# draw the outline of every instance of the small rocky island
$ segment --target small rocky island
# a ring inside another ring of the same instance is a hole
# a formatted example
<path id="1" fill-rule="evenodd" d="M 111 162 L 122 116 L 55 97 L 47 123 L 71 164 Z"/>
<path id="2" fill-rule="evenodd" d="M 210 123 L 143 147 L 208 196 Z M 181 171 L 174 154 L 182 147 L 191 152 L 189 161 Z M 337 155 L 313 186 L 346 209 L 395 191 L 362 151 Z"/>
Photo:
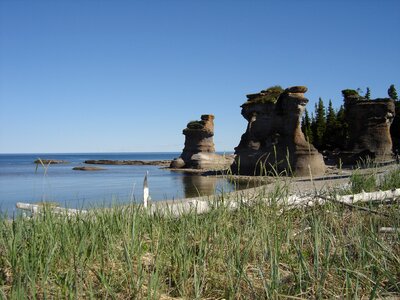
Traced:
<path id="1" fill-rule="evenodd" d="M 247 130 L 242 136 L 239 144 L 235 149 L 236 158 L 231 168 L 233 173 L 243 175 L 279 175 L 314 176 L 324 174 L 326 167 L 322 156 L 313 145 L 307 142 L 300 127 L 300 119 L 309 100 L 304 95 L 308 88 L 302 86 L 295 86 L 283 90 L 280 86 L 275 86 L 254 94 L 247 95 L 247 101 L 243 104 L 241 113 L 248 123 Z"/>
<path id="2" fill-rule="evenodd" d="M 46 164 L 44 165 L 51 164 L 66 164 L 70 162 L 64 160 L 48 159 L 38 159 L 33 162 L 36 164 Z"/>
<path id="3" fill-rule="evenodd" d="M 174 159 L 171 163 L 169 168 L 178 169 L 182 168 L 189 169 L 216 170 L 227 169 L 233 161 L 233 157 L 220 155 L 215 153 L 215 148 L 213 140 L 214 132 L 214 115 L 202 115 L 200 121 L 192 121 L 188 123 L 186 128 L 182 131 L 185 136 L 185 141 L 184 148 L 179 158 Z"/>
<path id="4" fill-rule="evenodd" d="M 105 168 L 89 166 L 77 166 L 79 167 L 74 167 L 73 170 L 78 171 L 99 171 L 106 170 Z"/>
<path id="5" fill-rule="evenodd" d="M 132 165 L 141 166 L 145 165 L 162 166 L 169 166 L 171 162 L 171 160 L 152 160 L 148 161 L 138 160 L 87 160 L 83 162 L 86 164 L 108 165 Z"/>

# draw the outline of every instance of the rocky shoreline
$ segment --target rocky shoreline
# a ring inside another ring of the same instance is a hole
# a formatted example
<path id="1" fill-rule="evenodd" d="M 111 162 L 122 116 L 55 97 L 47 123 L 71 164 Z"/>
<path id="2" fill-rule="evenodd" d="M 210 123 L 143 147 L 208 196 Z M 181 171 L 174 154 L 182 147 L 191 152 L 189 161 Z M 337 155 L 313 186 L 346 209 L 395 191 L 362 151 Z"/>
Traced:
<path id="1" fill-rule="evenodd" d="M 73 170 L 82 171 L 100 171 L 105 170 L 107 169 L 99 167 L 85 166 L 80 166 L 78 167 L 74 167 Z"/>
<path id="2" fill-rule="evenodd" d="M 169 166 L 171 162 L 171 160 L 153 160 L 149 161 L 137 160 L 87 160 L 83 162 L 86 164 L 107 165 L 133 165 L 140 166 L 144 165 L 163 166 Z"/>
<path id="3" fill-rule="evenodd" d="M 33 162 L 36 164 L 46 164 L 44 165 L 49 164 L 67 164 L 70 162 L 63 160 L 46 159 L 38 159 Z"/>

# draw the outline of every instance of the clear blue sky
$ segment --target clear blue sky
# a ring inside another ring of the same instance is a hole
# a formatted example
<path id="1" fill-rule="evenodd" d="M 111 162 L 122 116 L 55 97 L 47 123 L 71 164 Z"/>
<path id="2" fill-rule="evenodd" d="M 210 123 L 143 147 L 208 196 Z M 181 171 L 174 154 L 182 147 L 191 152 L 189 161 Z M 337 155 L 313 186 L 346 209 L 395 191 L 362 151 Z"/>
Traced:
<path id="1" fill-rule="evenodd" d="M 372 97 L 386 97 L 388 85 L 395 84 L 400 91 L 400 0 L 324 1 L 318 0 L 268 1 L 222 0 L 180 1 L 166 0 L 154 1 L 48 0 L 12 1 L 0 0 L 0 153 L 181 151 L 185 137 L 181 133 L 188 121 L 198 119 L 200 114 L 216 114 L 214 142 L 219 151 L 233 151 L 246 127 L 246 121 L 240 116 L 240 106 L 246 99 L 245 95 L 278 84 L 284 87 L 295 85 L 308 85 L 309 110 L 313 110 L 314 104 L 321 96 L 326 102 L 331 98 L 336 108 L 342 104 L 341 90 L 345 88 L 371 88 Z"/>

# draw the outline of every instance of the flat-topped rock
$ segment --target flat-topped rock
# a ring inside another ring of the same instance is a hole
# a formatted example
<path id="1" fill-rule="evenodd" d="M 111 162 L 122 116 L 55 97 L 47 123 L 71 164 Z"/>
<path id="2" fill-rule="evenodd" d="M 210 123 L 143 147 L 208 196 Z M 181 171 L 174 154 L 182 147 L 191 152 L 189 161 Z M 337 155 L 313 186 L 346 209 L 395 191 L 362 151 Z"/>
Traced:
<path id="1" fill-rule="evenodd" d="M 89 164 L 110 165 L 135 165 L 139 166 L 144 165 L 167 166 L 171 163 L 171 160 L 153 160 L 149 161 L 137 160 L 88 160 L 84 161 L 85 164 Z"/>
<path id="2" fill-rule="evenodd" d="M 38 159 L 33 162 L 36 164 L 41 164 L 39 163 L 48 164 L 66 164 L 70 162 L 64 160 L 48 159 Z"/>
<path id="3" fill-rule="evenodd" d="M 78 167 L 74 167 L 73 170 L 84 171 L 98 171 L 107 170 L 104 168 L 98 167 L 84 166 L 80 166 Z"/>
<path id="4" fill-rule="evenodd" d="M 304 86 L 292 86 L 294 87 L 290 87 L 285 90 L 286 92 L 293 93 L 306 93 L 308 90 L 308 88 Z"/>
<path id="5" fill-rule="evenodd" d="M 276 103 L 280 95 L 283 91 L 282 87 L 278 86 L 274 86 L 267 89 L 263 90 L 258 93 L 253 94 L 249 94 L 246 96 L 248 99 L 241 107 L 249 106 L 250 105 L 259 104 L 272 103 L 272 104 Z"/>

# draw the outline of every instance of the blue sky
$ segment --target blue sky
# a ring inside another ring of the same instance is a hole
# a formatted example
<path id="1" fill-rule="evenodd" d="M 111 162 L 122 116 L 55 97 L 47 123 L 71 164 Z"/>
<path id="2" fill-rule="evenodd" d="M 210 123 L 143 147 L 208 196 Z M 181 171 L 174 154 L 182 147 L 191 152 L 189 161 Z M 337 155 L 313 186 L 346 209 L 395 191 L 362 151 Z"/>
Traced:
<path id="1" fill-rule="evenodd" d="M 160 1 L 79 0 L 40 1 L 0 0 L 0 153 L 181 151 L 184 141 L 182 130 L 189 120 L 199 119 L 200 115 L 212 113 L 216 115 L 214 140 L 218 151 L 233 151 L 246 127 L 246 122 L 240 114 L 240 106 L 246 99 L 245 95 L 278 84 L 284 87 L 295 85 L 308 85 L 309 110 L 313 110 L 314 104 L 321 96 L 326 102 L 331 98 L 336 108 L 342 104 L 341 89 L 370 87 L 372 97 L 386 97 L 388 85 L 393 84 L 400 90 L 399 74 L 400 70 L 400 0 L 355 1 L 298 1 L 227 1 L 219 0 L 185 1 L 164 0 Z"/>

